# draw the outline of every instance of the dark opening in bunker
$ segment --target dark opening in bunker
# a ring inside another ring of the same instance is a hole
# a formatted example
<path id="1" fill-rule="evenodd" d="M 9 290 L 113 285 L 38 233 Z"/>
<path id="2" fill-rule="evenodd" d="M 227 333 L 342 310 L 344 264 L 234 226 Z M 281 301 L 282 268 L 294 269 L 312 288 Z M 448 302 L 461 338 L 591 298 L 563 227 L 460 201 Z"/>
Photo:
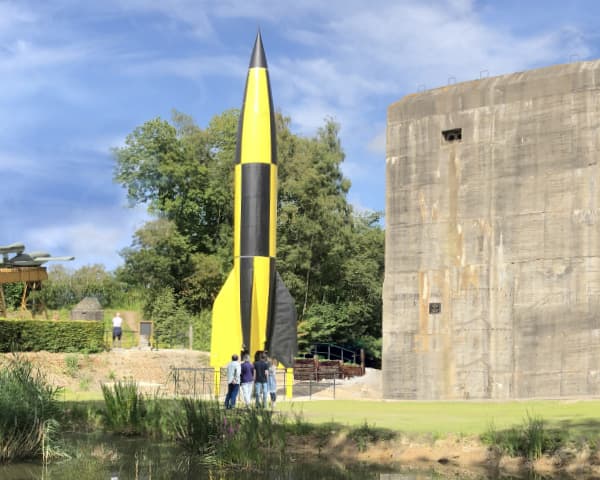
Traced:
<path id="1" fill-rule="evenodd" d="M 442 131 L 443 139 L 447 142 L 460 141 L 462 138 L 462 129 L 460 128 L 455 128 L 457 129 L 453 129 Z"/>
<path id="2" fill-rule="evenodd" d="M 429 303 L 429 313 L 432 314 L 437 314 L 441 313 L 441 303 Z"/>

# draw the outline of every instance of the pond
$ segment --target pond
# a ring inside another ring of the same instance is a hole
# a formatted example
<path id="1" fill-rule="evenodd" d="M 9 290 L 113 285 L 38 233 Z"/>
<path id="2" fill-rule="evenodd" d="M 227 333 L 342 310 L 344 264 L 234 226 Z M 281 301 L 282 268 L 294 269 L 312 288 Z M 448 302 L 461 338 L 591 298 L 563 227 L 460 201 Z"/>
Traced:
<path id="1" fill-rule="evenodd" d="M 327 480 L 346 479 L 387 480 L 424 478 L 415 474 L 392 474 L 389 469 L 378 471 L 371 466 L 357 465 L 350 466 L 321 463 L 308 464 L 289 462 L 284 466 L 277 465 L 266 471 L 216 471 L 204 465 L 200 465 L 171 444 L 152 443 L 147 440 L 137 438 L 133 439 L 83 436 L 69 440 L 69 451 L 78 452 L 69 459 L 52 463 L 45 467 L 38 463 L 22 463 L 0 466 L 0 480 L 67 480 L 71 479 L 84 480 L 161 480 L 174 479 L 247 480 L 260 478 L 266 480 Z"/>

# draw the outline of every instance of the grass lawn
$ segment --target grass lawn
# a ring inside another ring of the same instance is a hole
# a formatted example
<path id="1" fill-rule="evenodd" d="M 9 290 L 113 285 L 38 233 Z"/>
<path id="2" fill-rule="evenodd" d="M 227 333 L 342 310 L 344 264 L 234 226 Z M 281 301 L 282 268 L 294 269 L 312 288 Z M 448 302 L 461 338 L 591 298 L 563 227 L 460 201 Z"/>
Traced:
<path id="1" fill-rule="evenodd" d="M 63 389 L 57 397 L 60 401 L 79 401 L 83 402 L 90 401 L 98 401 L 103 400 L 102 392 L 98 391 L 75 391 L 68 389 Z"/>
<path id="2" fill-rule="evenodd" d="M 492 402 L 461 401 L 451 402 L 386 401 L 317 400 L 296 402 L 279 401 L 276 409 L 284 414 L 299 415 L 304 422 L 319 424 L 332 422 L 350 426 L 368 425 L 416 435 L 444 436 L 448 434 L 465 435 L 479 435 L 488 430 L 492 424 L 498 430 L 522 425 L 527 416 L 543 418 L 547 427 L 568 430 L 571 436 L 600 439 L 600 400 L 545 400 Z M 60 400 L 82 402 L 92 401 L 103 402 L 102 392 L 74 392 L 67 389 L 59 395 Z"/>
<path id="3" fill-rule="evenodd" d="M 587 401 L 557 400 L 534 401 L 486 402 L 467 401 L 463 402 L 374 401 L 339 401 L 329 400 L 323 401 L 313 400 L 302 402 L 279 402 L 277 409 L 283 412 L 293 412 L 300 415 L 303 420 L 313 423 L 333 422 L 354 426 L 367 423 L 371 426 L 375 426 L 413 434 L 431 434 L 435 436 L 451 433 L 459 435 L 475 435 L 484 433 L 492 424 L 499 430 L 522 424 L 527 415 L 534 417 L 540 417 L 546 422 L 548 427 L 568 430 L 576 436 L 600 438 L 600 400 Z"/>

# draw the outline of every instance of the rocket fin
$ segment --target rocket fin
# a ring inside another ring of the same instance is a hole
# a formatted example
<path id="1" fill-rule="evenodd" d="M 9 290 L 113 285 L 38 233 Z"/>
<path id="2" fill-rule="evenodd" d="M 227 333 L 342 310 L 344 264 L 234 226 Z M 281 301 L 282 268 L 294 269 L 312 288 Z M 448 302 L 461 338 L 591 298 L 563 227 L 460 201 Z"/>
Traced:
<path id="1" fill-rule="evenodd" d="M 240 294 L 239 267 L 238 262 L 235 262 L 234 267 L 214 302 L 212 314 L 211 349 L 210 365 L 214 367 L 222 367 L 230 361 L 231 355 L 235 353 L 239 354 L 243 343 L 240 314 Z"/>
<path id="2" fill-rule="evenodd" d="M 293 367 L 295 357 L 297 353 L 297 314 L 294 299 L 285 285 L 278 272 L 275 273 L 275 287 L 273 292 L 272 315 L 268 331 L 267 348 L 270 356 L 275 358 L 287 368 Z"/>

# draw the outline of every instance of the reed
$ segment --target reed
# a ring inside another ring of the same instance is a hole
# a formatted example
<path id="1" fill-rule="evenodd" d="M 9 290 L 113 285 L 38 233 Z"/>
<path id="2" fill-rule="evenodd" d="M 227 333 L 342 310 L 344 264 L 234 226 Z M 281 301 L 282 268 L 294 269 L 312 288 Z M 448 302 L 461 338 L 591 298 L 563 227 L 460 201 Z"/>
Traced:
<path id="1" fill-rule="evenodd" d="M 534 460 L 539 458 L 545 454 L 553 454 L 561 447 L 565 446 L 569 439 L 568 433 L 557 429 L 548 428 L 543 418 L 537 415 L 533 415 L 528 412 L 523 420 L 521 425 L 500 431 L 496 429 L 493 423 L 490 424 L 486 432 L 481 435 L 481 440 L 485 443 L 496 448 L 503 453 L 512 456 L 522 456 L 530 460 Z"/>
<path id="2" fill-rule="evenodd" d="M 183 415 L 173 417 L 173 428 L 175 439 L 192 454 L 201 456 L 203 463 L 222 467 L 233 466 L 246 469 L 257 468 L 275 460 L 274 456 L 283 457 L 285 449 L 285 431 L 273 417 L 273 413 L 267 410 L 253 408 L 234 410 L 224 410 L 218 402 L 183 398 L 181 402 L 183 409 Z"/>
<path id="3" fill-rule="evenodd" d="M 5 463 L 20 459 L 39 457 L 46 461 L 60 454 L 60 450 L 56 447 L 57 419 L 60 414 L 60 406 L 57 398 L 61 388 L 52 386 L 46 381 L 45 375 L 30 362 L 17 354 L 5 359 L 0 370 L 0 463 Z"/>
<path id="4" fill-rule="evenodd" d="M 101 387 L 105 403 L 105 423 L 108 429 L 124 435 L 139 435 L 145 433 L 145 419 L 147 411 L 143 394 L 138 391 L 137 382 L 130 380 L 116 382 L 112 385 L 103 384 Z"/>

